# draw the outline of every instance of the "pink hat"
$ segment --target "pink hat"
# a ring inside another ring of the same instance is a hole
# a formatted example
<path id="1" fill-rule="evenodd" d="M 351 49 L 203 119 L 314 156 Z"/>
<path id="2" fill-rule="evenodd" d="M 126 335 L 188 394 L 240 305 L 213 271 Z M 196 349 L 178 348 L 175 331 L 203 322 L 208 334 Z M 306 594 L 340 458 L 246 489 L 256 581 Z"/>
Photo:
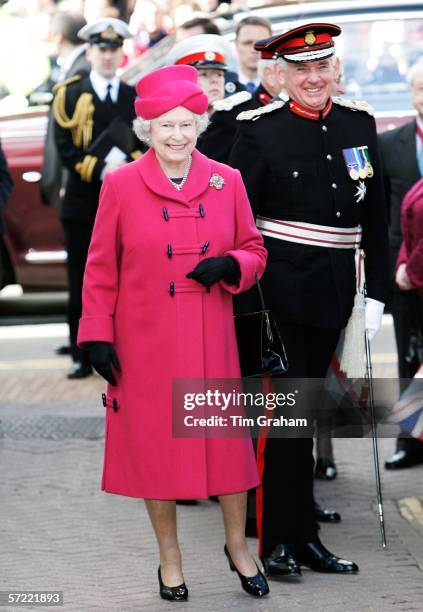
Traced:
<path id="1" fill-rule="evenodd" d="M 137 115 L 149 120 L 159 116 L 178 106 L 182 106 L 196 114 L 205 113 L 208 107 L 208 98 L 197 84 L 198 74 L 194 67 L 186 65 L 174 65 L 155 70 L 140 79 L 136 87 L 138 97 L 135 101 L 135 110 Z"/>

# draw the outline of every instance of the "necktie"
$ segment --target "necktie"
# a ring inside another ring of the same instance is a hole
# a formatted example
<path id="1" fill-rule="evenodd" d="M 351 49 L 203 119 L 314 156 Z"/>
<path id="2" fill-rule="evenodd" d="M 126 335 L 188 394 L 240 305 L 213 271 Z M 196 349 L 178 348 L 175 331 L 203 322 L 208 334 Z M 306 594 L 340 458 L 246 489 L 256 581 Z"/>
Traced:
<path id="1" fill-rule="evenodd" d="M 111 93 L 112 85 L 109 83 L 107 86 L 107 92 L 104 102 L 108 109 L 109 110 L 113 109 L 114 104 L 111 97 Z"/>
<path id="2" fill-rule="evenodd" d="M 418 165 L 421 177 L 423 177 L 423 145 L 420 150 L 420 153 L 418 159 Z"/>
<path id="3" fill-rule="evenodd" d="M 254 82 L 252 81 L 248 81 L 245 86 L 246 86 L 246 88 L 249 93 L 253 93 L 255 91 L 256 87 Z"/>

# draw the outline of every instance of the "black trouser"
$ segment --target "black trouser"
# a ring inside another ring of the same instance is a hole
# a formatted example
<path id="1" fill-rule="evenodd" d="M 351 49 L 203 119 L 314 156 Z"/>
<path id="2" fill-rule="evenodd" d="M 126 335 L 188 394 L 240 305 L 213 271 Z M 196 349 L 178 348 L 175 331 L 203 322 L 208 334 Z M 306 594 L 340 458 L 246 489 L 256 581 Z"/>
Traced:
<path id="1" fill-rule="evenodd" d="M 411 337 L 419 329 L 423 334 L 423 308 L 420 300 L 415 291 L 397 291 L 391 292 L 390 299 L 390 307 L 393 318 L 398 357 L 398 365 L 399 375 L 402 380 L 401 385 L 402 391 L 407 385 L 407 379 L 412 378 L 420 366 L 420 362 L 416 355 L 409 363 L 405 358 L 409 354 L 410 342 Z M 423 445 L 420 441 L 413 438 L 406 432 L 401 432 L 398 437 L 397 448 L 412 451 L 417 451 L 423 453 Z"/>
<path id="2" fill-rule="evenodd" d="M 73 361 L 81 362 L 85 365 L 89 365 L 89 356 L 88 352 L 83 350 L 78 347 L 76 342 L 79 322 L 82 312 L 82 291 L 83 279 L 93 227 L 93 221 L 85 220 L 80 221 L 68 220 L 63 220 L 64 233 L 65 239 L 65 246 L 67 253 L 67 265 L 69 292 L 68 308 L 67 312 L 70 335 L 71 353 Z"/>
<path id="3" fill-rule="evenodd" d="M 262 515 L 262 536 L 261 549 L 263 556 L 267 556 L 277 544 L 283 543 L 295 548 L 316 539 L 318 527 L 314 515 L 313 478 L 314 463 L 312 438 L 292 438 L 286 439 L 267 437 L 264 455 L 264 466 L 262 484 L 262 508 L 257 507 L 257 516 Z M 288 378 L 324 378 L 338 343 L 340 330 L 326 329 L 290 324 L 278 320 L 278 325 L 287 353 L 289 364 Z M 283 378 L 280 383 L 283 389 Z"/>

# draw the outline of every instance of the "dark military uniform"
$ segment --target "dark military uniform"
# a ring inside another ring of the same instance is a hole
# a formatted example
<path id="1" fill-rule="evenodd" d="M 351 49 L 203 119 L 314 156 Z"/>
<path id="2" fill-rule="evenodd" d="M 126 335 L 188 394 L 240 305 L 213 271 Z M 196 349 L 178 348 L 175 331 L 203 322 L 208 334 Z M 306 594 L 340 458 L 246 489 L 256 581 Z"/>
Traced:
<path id="1" fill-rule="evenodd" d="M 70 330 L 72 357 L 76 361 L 87 363 L 87 353 L 76 346 L 76 339 L 78 324 L 82 309 L 81 297 L 83 277 L 87 255 L 96 213 L 101 185 L 101 174 L 106 164 L 105 160 L 96 150 L 96 143 L 115 118 L 120 117 L 128 128 L 128 139 L 132 140 L 127 148 L 127 161 L 132 161 L 141 155 L 134 134 L 129 134 L 135 114 L 134 106 L 135 90 L 126 84 L 120 82 L 117 103 L 104 102 L 99 100 L 88 76 L 84 78 L 75 77 L 58 87 L 54 103 L 55 127 L 55 141 L 63 164 L 69 172 L 64 199 L 61 208 L 61 214 L 65 235 L 65 244 L 68 256 L 68 271 L 70 298 L 68 315 Z"/>
<path id="2" fill-rule="evenodd" d="M 365 111 L 343 99 L 333 100 L 322 112 L 296 114 L 289 99 L 275 101 L 263 108 L 240 115 L 240 129 L 228 163 L 240 169 L 255 216 L 268 219 L 310 223 L 331 228 L 351 228 L 361 225 L 363 230 L 362 247 L 366 253 L 366 276 L 368 296 L 384 303 L 386 297 L 387 239 L 383 190 L 374 119 Z M 266 304 L 276 316 L 290 362 L 289 377 L 323 378 L 335 349 L 341 329 L 345 327 L 352 309 L 356 286 L 353 249 L 341 249 L 291 242 L 264 235 L 265 245 L 269 253 L 267 268 L 261 281 Z M 313 511 L 313 460 L 311 439 L 273 439 L 269 437 L 264 446 L 259 444 L 259 464 L 263 477 L 263 494 L 257 512 L 262 555 L 266 557 L 278 543 L 288 544 L 295 553 L 306 543 L 317 539 L 317 526 Z M 374 173 L 372 177 L 359 180 L 352 180 L 343 156 L 343 150 L 367 145 Z"/>
<path id="3" fill-rule="evenodd" d="M 236 118 L 240 112 L 262 106 L 270 102 L 271 96 L 261 84 L 252 94 L 246 91 L 238 92 L 229 97 L 214 103 L 215 112 L 211 115 L 210 124 L 206 131 L 198 138 L 197 147 L 204 155 L 222 163 L 228 163 L 229 157 L 234 143 L 238 125 Z"/>

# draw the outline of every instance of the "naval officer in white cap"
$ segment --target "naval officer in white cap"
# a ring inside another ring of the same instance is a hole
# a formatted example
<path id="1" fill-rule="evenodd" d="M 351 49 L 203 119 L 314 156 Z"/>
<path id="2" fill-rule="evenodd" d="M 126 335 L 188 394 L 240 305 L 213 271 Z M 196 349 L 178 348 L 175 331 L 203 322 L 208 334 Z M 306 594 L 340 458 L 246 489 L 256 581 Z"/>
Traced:
<path id="1" fill-rule="evenodd" d="M 140 155 L 131 127 L 135 117 L 134 102 L 136 96 L 135 89 L 120 81 L 116 73 L 123 57 L 122 47 L 124 39 L 131 35 L 125 22 L 113 18 L 106 18 L 84 26 L 77 35 L 90 44 L 86 52 L 92 67 L 91 72 L 84 78 L 76 76 L 63 82 L 57 88 L 53 104 L 55 141 L 63 164 L 69 172 L 61 208 L 61 218 L 64 230 L 68 272 L 69 290 L 68 319 L 70 329 L 71 353 L 74 363 L 68 375 L 69 378 L 82 378 L 91 374 L 92 370 L 87 352 L 77 347 L 76 338 L 78 323 L 82 308 L 81 300 L 83 275 L 103 177 L 108 172 Z"/>

